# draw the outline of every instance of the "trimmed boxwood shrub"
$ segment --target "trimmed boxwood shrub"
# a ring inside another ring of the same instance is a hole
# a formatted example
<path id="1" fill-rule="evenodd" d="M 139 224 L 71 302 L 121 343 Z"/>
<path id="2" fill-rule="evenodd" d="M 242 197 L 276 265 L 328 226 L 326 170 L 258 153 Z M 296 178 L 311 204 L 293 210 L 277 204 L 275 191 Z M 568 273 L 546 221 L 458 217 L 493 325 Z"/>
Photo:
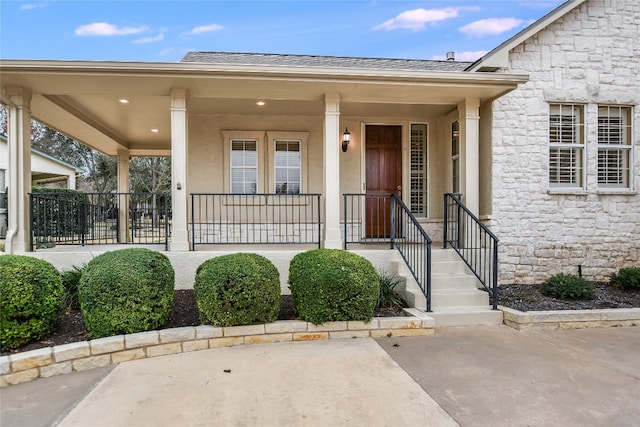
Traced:
<path id="1" fill-rule="evenodd" d="M 630 290 L 640 290 L 640 267 L 631 267 L 627 268 L 622 268 L 616 273 L 611 274 L 610 279 L 610 283 L 615 286 L 618 286 L 623 289 Z"/>
<path id="2" fill-rule="evenodd" d="M 152 330 L 166 323 L 171 313 L 171 304 L 173 299 L 175 278 L 174 271 L 167 257 L 162 253 L 142 248 L 129 248 L 105 253 L 96 257 L 88 263 L 81 277 L 78 287 L 78 294 L 87 329 L 93 338 Z"/>
<path id="3" fill-rule="evenodd" d="M 63 291 L 60 274 L 53 265 L 46 261 L 32 257 L 16 255 L 2 255 L 0 259 L 0 347 L 4 351 L 16 348 L 33 340 L 39 339 L 52 331 L 57 322 L 62 305 L 62 299 Z"/>
<path id="4" fill-rule="evenodd" d="M 543 283 L 541 287 L 541 293 L 544 295 L 567 300 L 584 299 L 591 299 L 594 295 L 594 286 L 592 282 L 578 276 L 563 273 L 553 276 Z"/>
<path id="5" fill-rule="evenodd" d="M 280 282 L 279 273 L 275 266 L 267 259 L 259 255 L 250 253 L 237 253 L 209 259 L 199 266 L 197 270 L 194 287 L 195 295 L 202 323 L 223 326 L 233 326 L 272 322 L 276 320 L 280 309 Z"/>
<path id="6" fill-rule="evenodd" d="M 296 255 L 291 261 L 289 271 L 289 283 L 295 308 L 301 319 L 317 324 L 333 321 L 357 320 L 368 321 L 373 317 L 380 290 L 379 277 L 375 269 L 369 261 L 355 254 L 346 251 L 330 249 L 316 249 Z"/>

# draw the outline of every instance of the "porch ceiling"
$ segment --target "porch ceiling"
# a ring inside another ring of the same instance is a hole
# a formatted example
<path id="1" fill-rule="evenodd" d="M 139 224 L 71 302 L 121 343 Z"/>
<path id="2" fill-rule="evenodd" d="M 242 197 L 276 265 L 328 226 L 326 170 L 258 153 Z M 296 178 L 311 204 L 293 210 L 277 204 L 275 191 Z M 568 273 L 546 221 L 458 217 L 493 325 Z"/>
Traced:
<path id="1" fill-rule="evenodd" d="M 278 66 L 217 66 L 209 64 L 175 63 L 125 63 L 111 62 L 0 60 L 0 77 L 4 101 L 8 87 L 17 86 L 32 91 L 31 111 L 34 118 L 109 155 L 116 155 L 118 148 L 128 148 L 133 155 L 168 155 L 170 151 L 170 89 L 185 88 L 189 94 L 188 114 L 297 115 L 321 116 L 324 111 L 324 97 L 326 93 L 339 93 L 342 116 L 437 117 L 450 111 L 466 97 L 477 97 L 483 101 L 503 95 L 527 80 L 526 76 L 488 73 L 434 72 L 403 70 L 374 70 L 282 67 Z M 128 98 L 129 104 L 119 103 L 120 98 Z M 266 101 L 263 107 L 255 105 L 258 100 Z M 152 128 L 158 129 L 158 133 L 151 133 Z"/>

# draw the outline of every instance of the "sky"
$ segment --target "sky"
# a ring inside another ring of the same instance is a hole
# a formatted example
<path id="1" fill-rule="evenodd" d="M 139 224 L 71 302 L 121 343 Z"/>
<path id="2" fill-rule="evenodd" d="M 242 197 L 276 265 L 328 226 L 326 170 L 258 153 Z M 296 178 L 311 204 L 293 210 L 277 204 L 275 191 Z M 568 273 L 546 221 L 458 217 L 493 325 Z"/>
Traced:
<path id="1" fill-rule="evenodd" d="M 36 59 L 177 62 L 189 51 L 211 51 L 418 59 L 445 59 L 446 52 L 455 51 L 457 60 L 473 61 L 561 4 L 565 0 L 457 0 L 443 1 L 361 0 L 319 1 L 303 0 L 275 1 L 221 0 L 177 1 L 167 0 L 126 1 L 87 0 L 81 1 L 34 1 L 0 0 L 0 59 Z"/>

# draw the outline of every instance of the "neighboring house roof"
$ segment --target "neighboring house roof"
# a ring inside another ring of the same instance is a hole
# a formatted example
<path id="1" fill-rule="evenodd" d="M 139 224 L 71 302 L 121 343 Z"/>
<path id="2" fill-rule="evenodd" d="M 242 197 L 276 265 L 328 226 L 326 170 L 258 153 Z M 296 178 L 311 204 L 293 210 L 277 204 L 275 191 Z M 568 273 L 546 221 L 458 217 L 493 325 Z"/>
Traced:
<path id="1" fill-rule="evenodd" d="M 515 35 L 498 46 L 469 66 L 465 71 L 494 71 L 499 68 L 505 68 L 509 66 L 508 57 L 509 51 L 522 43 L 562 17 L 588 0 L 567 0 L 567 1 Z"/>
<path id="2" fill-rule="evenodd" d="M 218 64 L 261 65 L 299 67 L 316 67 L 393 70 L 442 71 L 463 71 L 470 66 L 472 62 L 450 61 L 422 60 L 375 58 L 322 56 L 306 55 L 273 54 L 253 53 L 203 52 L 189 52 L 179 62 Z"/>

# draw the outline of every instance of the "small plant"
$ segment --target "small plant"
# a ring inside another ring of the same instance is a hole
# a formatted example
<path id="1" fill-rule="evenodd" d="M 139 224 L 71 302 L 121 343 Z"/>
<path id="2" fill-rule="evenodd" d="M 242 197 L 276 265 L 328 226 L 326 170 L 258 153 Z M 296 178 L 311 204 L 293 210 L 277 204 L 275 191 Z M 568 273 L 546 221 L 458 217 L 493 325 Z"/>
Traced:
<path id="1" fill-rule="evenodd" d="M 403 279 L 386 271 L 382 270 L 379 271 L 380 293 L 376 306 L 376 308 L 387 308 L 401 306 L 406 306 L 406 302 L 400 293 L 395 288 L 401 283 Z"/>
<path id="2" fill-rule="evenodd" d="M 64 289 L 63 304 L 67 309 L 73 309 L 75 310 L 80 309 L 80 304 L 78 294 L 78 287 L 81 277 L 86 266 L 80 267 L 73 266 L 71 270 L 65 271 L 61 273 L 62 279 L 62 284 Z"/>
<path id="3" fill-rule="evenodd" d="M 610 283 L 615 286 L 619 287 L 626 290 L 640 290 L 640 267 L 630 267 L 628 268 L 622 268 L 616 273 L 611 274 L 610 279 Z"/>
<path id="4" fill-rule="evenodd" d="M 0 242 L 0 252 L 4 252 L 5 250 L 5 244 L 4 242 Z"/>
<path id="5" fill-rule="evenodd" d="M 289 271 L 289 282 L 295 309 L 303 320 L 317 324 L 333 321 L 358 320 L 368 321 L 373 317 L 375 308 L 380 292 L 380 284 L 378 274 L 369 261 L 355 254 L 346 251 L 329 249 L 316 249 L 296 255 L 291 261 Z"/>
<path id="6" fill-rule="evenodd" d="M 205 323 L 221 326 L 233 326 L 272 322 L 276 320 L 280 309 L 280 277 L 278 271 L 271 261 L 257 254 L 243 253 L 237 253 L 213 258 L 206 261 L 197 268 L 194 289 L 201 320 Z"/>
<path id="7" fill-rule="evenodd" d="M 167 257 L 162 253 L 142 248 L 130 248 L 103 253 L 91 260 L 83 271 L 78 287 L 78 294 L 87 329 L 93 338 L 151 330 L 163 325 L 169 319 L 174 291 L 174 271 Z"/>
<path id="8" fill-rule="evenodd" d="M 585 299 L 591 299 L 594 295 L 594 287 L 593 283 L 583 278 L 573 275 L 561 273 L 553 276 L 543 283 L 541 287 L 541 291 L 543 295 L 566 300 Z"/>
<path id="9" fill-rule="evenodd" d="M 27 256 L 13 255 L 2 255 L 0 259 L 0 347 L 3 351 L 13 349 L 45 336 L 52 331 L 57 322 L 60 310 L 63 291 L 60 274 L 55 267 L 46 261 Z"/>

